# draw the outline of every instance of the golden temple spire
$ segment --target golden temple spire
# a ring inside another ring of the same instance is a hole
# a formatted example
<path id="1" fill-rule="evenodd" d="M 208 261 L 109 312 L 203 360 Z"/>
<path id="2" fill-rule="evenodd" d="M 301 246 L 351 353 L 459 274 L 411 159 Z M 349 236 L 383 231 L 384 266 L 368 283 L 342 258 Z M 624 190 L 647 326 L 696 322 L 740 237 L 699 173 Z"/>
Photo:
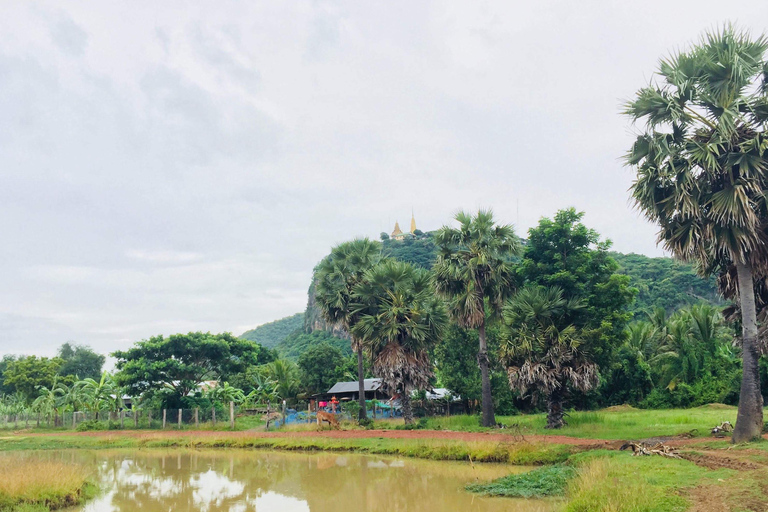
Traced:
<path id="1" fill-rule="evenodd" d="M 412 209 L 412 215 L 410 227 L 410 233 L 413 234 L 416 230 L 417 229 L 416 226 L 415 218 Z"/>
<path id="2" fill-rule="evenodd" d="M 403 234 L 401 230 L 397 221 L 396 221 L 393 232 L 392 231 L 391 237 L 393 238 L 395 237 Z"/>

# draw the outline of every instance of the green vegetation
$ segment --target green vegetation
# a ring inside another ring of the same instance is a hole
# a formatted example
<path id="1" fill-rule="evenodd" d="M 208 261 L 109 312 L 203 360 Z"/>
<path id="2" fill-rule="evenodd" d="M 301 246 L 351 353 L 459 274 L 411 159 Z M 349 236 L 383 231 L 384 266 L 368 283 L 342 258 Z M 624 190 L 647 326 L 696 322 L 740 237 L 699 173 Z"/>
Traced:
<path id="1" fill-rule="evenodd" d="M 434 294 L 432 286 L 432 274 L 428 270 L 417 268 L 407 263 L 386 259 L 366 272 L 364 279 L 353 288 L 354 307 L 359 317 L 351 332 L 354 337 L 360 340 L 372 357 L 374 374 L 381 378 L 383 390 L 393 396 L 399 396 L 405 425 L 413 424 L 413 412 L 411 406 L 411 396 L 413 392 L 428 388 L 433 375 L 430 352 L 440 338 L 447 323 L 447 316 L 444 305 Z"/>
<path id="2" fill-rule="evenodd" d="M 114 434 L 97 436 L 71 435 L 27 436 L 19 435 L 0 438 L 0 451 L 67 449 L 145 448 L 230 448 L 267 449 L 297 451 L 342 451 L 400 456 L 436 460 L 454 460 L 507 463 L 517 465 L 543 465 L 564 462 L 575 450 L 572 446 L 550 443 L 508 443 L 430 439 L 345 438 L 315 437 L 258 437 L 242 433 L 225 433 L 221 432 L 193 433 L 180 432 L 174 435 L 166 435 L 162 433 L 148 433 L 136 436 Z"/>
<path id="3" fill-rule="evenodd" d="M 476 329 L 478 334 L 478 346 L 477 359 L 480 370 L 482 403 L 482 424 L 487 427 L 495 426 L 495 419 L 486 328 L 489 318 L 499 314 L 504 301 L 514 292 L 514 270 L 509 263 L 510 259 L 520 254 L 521 244 L 511 225 L 497 225 L 490 210 L 479 210 L 475 216 L 461 211 L 454 217 L 459 224 L 458 228 L 444 227 L 439 230 L 435 237 L 440 253 L 433 269 L 436 293 L 446 300 L 452 320 L 461 327 Z"/>
<path id="4" fill-rule="evenodd" d="M 296 362 L 307 350 L 315 346 L 323 344 L 331 345 L 341 351 L 344 356 L 352 355 L 351 346 L 349 340 L 336 337 L 332 333 L 322 330 L 315 330 L 310 333 L 306 333 L 302 330 L 297 330 L 289 335 L 274 347 L 279 356 Z"/>
<path id="5" fill-rule="evenodd" d="M 32 512 L 45 511 L 74 506 L 85 500 L 90 490 L 88 482 L 91 470 L 81 465 L 52 461 L 38 461 L 19 455 L 3 455 L 0 461 L 0 512 L 23 511 Z"/>
<path id="6" fill-rule="evenodd" d="M 294 333 L 298 330 L 302 329 L 304 320 L 304 313 L 296 313 L 294 315 L 263 324 L 240 335 L 240 338 L 255 342 L 267 348 L 274 349 L 290 335 Z"/>
<path id="7" fill-rule="evenodd" d="M 531 498 L 539 498 L 564 495 L 570 481 L 576 474 L 576 470 L 572 466 L 564 464 L 555 464 L 519 474 L 514 474 L 486 483 L 478 483 L 467 485 L 466 490 L 484 495 L 497 496 Z"/>
<path id="8" fill-rule="evenodd" d="M 366 420 L 364 385 L 365 372 L 364 365 L 364 352 L 365 348 L 358 337 L 352 333 L 352 328 L 359 322 L 360 314 L 356 307 L 352 291 L 363 280 L 366 273 L 380 262 L 382 258 L 380 243 L 365 238 L 343 243 L 334 247 L 329 255 L 319 264 L 314 273 L 315 291 L 314 299 L 324 320 L 330 324 L 342 326 L 346 332 L 352 334 L 351 345 L 357 356 L 357 372 L 358 384 L 359 420 Z"/>
<path id="9" fill-rule="evenodd" d="M 382 252 L 385 257 L 408 263 L 421 268 L 428 269 L 432 268 L 437 258 L 438 250 L 434 240 L 434 233 L 423 233 L 416 236 L 408 236 L 402 240 L 395 240 L 387 238 L 382 240 Z"/>
<path id="10" fill-rule="evenodd" d="M 237 338 L 228 333 L 218 334 L 197 332 L 186 334 L 178 334 L 167 337 L 160 335 L 137 343 L 129 350 L 115 352 L 118 383 L 132 396 L 159 394 L 164 405 L 170 408 L 183 406 L 183 400 L 198 390 L 201 383 L 207 380 L 218 380 L 222 382 L 245 372 L 251 367 L 269 362 L 275 356 L 254 342 Z"/>
<path id="11" fill-rule="evenodd" d="M 589 512 L 597 510 L 665 512 L 687 510 L 690 503 L 680 492 L 703 482 L 731 478 L 734 472 L 727 470 L 712 471 L 687 461 L 658 457 L 632 457 L 619 452 L 602 452 L 598 451 L 581 454 L 573 457 L 571 461 L 579 467 L 578 477 L 569 482 L 567 512 Z"/>
<path id="12" fill-rule="evenodd" d="M 671 252 L 681 258 L 695 261 L 705 274 L 719 274 L 724 297 L 738 299 L 741 319 L 743 369 L 739 403 L 739 417 L 732 437 L 739 442 L 758 438 L 763 430 L 762 398 L 758 365 L 759 353 L 755 283 L 762 283 L 768 274 L 768 246 L 764 240 L 768 211 L 765 205 L 765 192 L 768 187 L 768 166 L 766 160 L 765 106 L 768 99 L 767 51 L 768 41 L 765 36 L 755 38 L 726 24 L 722 29 L 709 33 L 690 49 L 676 52 L 661 61 L 656 77 L 626 104 L 625 114 L 642 129 L 625 160 L 638 173 L 630 190 L 636 206 L 651 221 L 660 226 L 659 238 Z"/>
<path id="13" fill-rule="evenodd" d="M 662 257 L 652 258 L 634 253 L 626 254 L 610 252 L 610 256 L 618 263 L 617 273 L 629 276 L 629 286 L 639 291 L 629 309 L 636 319 L 641 319 L 659 307 L 668 313 L 686 306 L 702 303 L 706 303 L 718 306 L 724 304 L 713 277 L 702 278 L 696 272 L 693 265 L 670 258 Z"/>
<path id="14" fill-rule="evenodd" d="M 734 422 L 736 417 L 736 407 L 713 404 L 696 408 L 681 410 L 641 410 L 625 406 L 595 411 L 573 411 L 567 417 L 567 424 L 558 431 L 557 435 L 596 439 L 637 440 L 683 434 L 697 436 L 707 436 L 712 427 L 726 421 Z M 524 435 L 543 435 L 552 434 L 551 430 L 546 429 L 547 419 L 545 414 L 527 414 L 515 416 L 498 416 L 498 421 L 506 426 L 506 433 Z M 447 417 L 428 417 L 424 428 L 434 430 L 475 431 L 487 431 L 480 424 L 477 416 L 458 415 Z M 387 422 L 376 423 L 376 428 L 387 427 Z"/>

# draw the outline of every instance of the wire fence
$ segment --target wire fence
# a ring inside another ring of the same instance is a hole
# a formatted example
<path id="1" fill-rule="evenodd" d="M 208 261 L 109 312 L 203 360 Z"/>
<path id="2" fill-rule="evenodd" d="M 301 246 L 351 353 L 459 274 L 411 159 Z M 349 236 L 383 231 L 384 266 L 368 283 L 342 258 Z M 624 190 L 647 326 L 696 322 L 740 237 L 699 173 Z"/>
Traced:
<path id="1" fill-rule="evenodd" d="M 297 402 L 288 407 L 281 404 L 262 404 L 239 406 L 233 403 L 204 407 L 173 409 L 158 409 L 134 408 L 115 411 L 64 411 L 56 410 L 45 413 L 31 411 L 26 409 L 15 412 L 0 413 L 0 430 L 14 430 L 34 428 L 81 430 L 130 429 L 233 429 L 254 428 L 260 425 L 279 427 L 296 423 L 315 423 L 317 405 L 306 402 Z M 464 412 L 460 404 L 451 404 L 459 409 L 435 402 L 413 400 L 412 405 L 415 416 L 449 415 Z M 402 418 L 402 413 L 398 405 L 387 405 L 382 402 L 373 403 L 369 401 L 367 414 L 369 418 L 380 419 Z M 338 415 L 339 419 L 355 419 L 357 415 L 357 402 L 343 402 L 322 408 L 321 410 Z"/>

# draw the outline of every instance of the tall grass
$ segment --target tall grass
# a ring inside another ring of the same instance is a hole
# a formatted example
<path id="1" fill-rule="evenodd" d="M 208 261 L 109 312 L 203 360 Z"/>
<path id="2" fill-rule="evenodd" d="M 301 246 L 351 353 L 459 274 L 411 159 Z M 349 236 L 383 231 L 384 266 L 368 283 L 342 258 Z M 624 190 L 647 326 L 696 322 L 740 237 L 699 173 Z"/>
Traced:
<path id="1" fill-rule="evenodd" d="M 555 431 L 546 429 L 546 414 L 528 414 L 512 416 L 498 416 L 496 420 L 505 425 L 509 433 L 561 435 L 586 438 L 607 439 L 641 439 L 690 433 L 695 436 L 708 435 L 711 428 L 725 421 L 736 422 L 736 407 L 715 404 L 692 409 L 652 410 L 644 410 L 627 407 L 606 409 L 598 411 L 573 411 L 566 417 L 567 425 L 561 429 Z M 487 430 L 479 426 L 478 416 L 459 415 L 448 417 L 435 417 L 427 419 L 426 428 L 438 430 L 477 431 Z M 376 422 L 375 428 L 387 428 L 389 424 Z"/>
<path id="2" fill-rule="evenodd" d="M 579 468 L 577 477 L 570 481 L 568 487 L 568 503 L 565 512 L 583 512 L 599 510 L 609 512 L 670 512 L 686 510 L 689 504 L 681 491 L 702 483 L 728 480 L 734 473 L 729 470 L 710 470 L 697 466 L 691 462 L 660 457 L 632 457 L 620 452 L 594 451 L 576 455 L 570 460 Z"/>
<path id="3" fill-rule="evenodd" d="M 83 499 L 85 486 L 90 473 L 84 466 L 56 461 L 41 460 L 25 457 L 4 456 L 0 461 L 0 511 L 22 510 L 51 510 L 76 505 Z"/>

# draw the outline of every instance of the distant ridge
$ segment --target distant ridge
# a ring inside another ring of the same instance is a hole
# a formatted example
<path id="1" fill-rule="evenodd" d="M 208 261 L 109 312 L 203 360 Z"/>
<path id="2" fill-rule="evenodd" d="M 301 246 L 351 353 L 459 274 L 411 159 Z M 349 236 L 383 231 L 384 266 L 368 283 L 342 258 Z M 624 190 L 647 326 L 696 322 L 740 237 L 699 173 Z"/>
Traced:
<path id="1" fill-rule="evenodd" d="M 263 324 L 240 335 L 240 338 L 254 341 L 268 348 L 273 349 L 292 333 L 297 330 L 303 328 L 304 317 L 304 313 L 296 313 L 294 315 Z"/>
<path id="2" fill-rule="evenodd" d="M 692 304 L 705 302 L 718 306 L 725 304 L 719 295 L 714 278 L 703 279 L 696 274 L 692 265 L 666 257 L 650 257 L 634 253 L 626 254 L 611 251 L 610 255 L 619 265 L 618 273 L 628 275 L 630 279 L 630 285 L 638 289 L 637 298 L 629 310 L 640 320 L 655 307 L 662 307 L 669 313 L 679 308 Z M 286 358 L 295 359 L 308 347 L 321 342 L 327 342 L 340 348 L 346 353 L 350 353 L 348 335 L 338 326 L 330 326 L 323 319 L 314 302 L 314 281 L 309 285 L 306 311 L 259 326 L 242 334 L 241 338 L 252 340 L 277 351 Z M 384 239 L 382 246 L 384 255 L 425 268 L 430 268 L 437 257 L 437 249 L 432 239 L 433 232 L 401 240 Z"/>

